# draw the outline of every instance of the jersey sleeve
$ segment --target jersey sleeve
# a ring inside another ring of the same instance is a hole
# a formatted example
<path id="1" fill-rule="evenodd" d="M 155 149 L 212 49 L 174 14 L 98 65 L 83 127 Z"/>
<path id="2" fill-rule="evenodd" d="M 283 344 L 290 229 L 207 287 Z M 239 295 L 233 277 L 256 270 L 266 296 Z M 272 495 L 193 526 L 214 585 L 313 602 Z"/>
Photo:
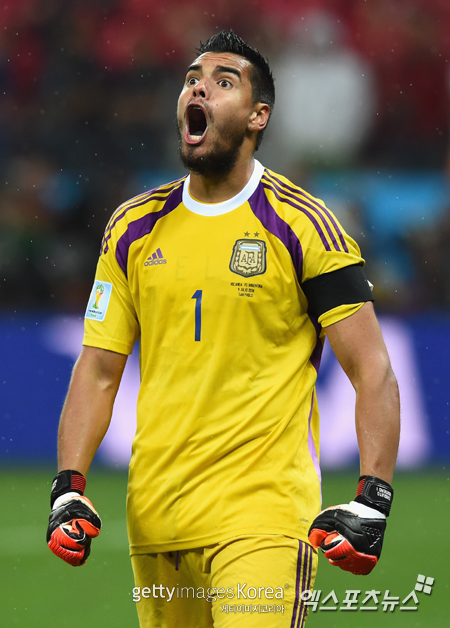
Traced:
<path id="1" fill-rule="evenodd" d="M 339 230 L 339 237 L 330 238 L 330 242 L 323 234 L 323 232 L 318 232 L 314 226 L 305 233 L 301 239 L 304 254 L 302 283 L 326 273 L 330 273 L 355 264 L 364 266 L 365 262 L 361 255 L 359 247 L 355 241 L 343 231 L 335 219 L 334 221 Z"/>
<path id="2" fill-rule="evenodd" d="M 364 304 L 364 302 L 361 302 L 353 304 L 344 304 L 328 311 L 321 315 L 318 319 L 318 321 L 323 328 L 325 328 L 344 319 L 357 312 Z"/>
<path id="3" fill-rule="evenodd" d="M 85 319 L 83 345 L 96 347 L 127 355 L 131 354 L 134 345 L 139 336 L 139 325 L 135 308 L 127 279 L 116 258 L 115 251 L 117 236 L 114 232 L 109 232 L 107 246 L 104 239 L 97 267 L 94 284 L 86 310 Z"/>
<path id="4" fill-rule="evenodd" d="M 308 300 L 309 310 L 317 317 L 319 322 L 325 327 L 339 320 L 341 312 L 348 311 L 347 315 L 354 313 L 364 302 L 373 301 L 372 287 L 366 277 L 362 265 L 350 265 L 328 273 L 324 273 L 303 283 L 302 288 Z"/>
<path id="5" fill-rule="evenodd" d="M 298 235 L 302 245 L 303 259 L 301 285 L 312 307 L 312 312 L 317 318 L 322 327 L 326 327 L 343 319 L 358 311 L 366 301 L 373 301 L 372 291 L 363 270 L 364 262 L 358 244 L 344 230 L 330 210 L 319 199 L 314 199 L 315 213 L 310 212 L 308 218 L 303 214 Z"/>

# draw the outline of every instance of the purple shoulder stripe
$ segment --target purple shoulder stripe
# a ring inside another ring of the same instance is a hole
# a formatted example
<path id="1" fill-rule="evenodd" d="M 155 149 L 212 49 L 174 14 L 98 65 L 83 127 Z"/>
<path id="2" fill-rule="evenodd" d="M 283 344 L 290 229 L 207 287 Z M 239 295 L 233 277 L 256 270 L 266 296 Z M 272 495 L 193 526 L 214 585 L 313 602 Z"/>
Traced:
<path id="1" fill-rule="evenodd" d="M 180 185 L 172 191 L 168 197 L 154 197 L 154 200 L 166 200 L 161 210 L 149 213 L 138 219 L 129 223 L 127 231 L 122 235 L 117 244 L 116 251 L 116 258 L 126 277 L 127 275 L 127 266 L 129 249 L 132 243 L 148 234 L 152 231 L 158 220 L 162 218 L 178 207 L 182 201 L 182 186 Z"/>
<path id="2" fill-rule="evenodd" d="M 261 182 L 255 191 L 248 201 L 253 212 L 263 225 L 265 229 L 280 239 L 289 252 L 300 284 L 302 280 L 303 262 L 303 253 L 300 241 L 288 224 L 280 218 L 270 203 L 265 193 L 264 188 Z"/>
<path id="3" fill-rule="evenodd" d="M 169 196 L 176 186 L 180 184 L 186 177 L 184 177 L 171 183 L 152 190 L 146 193 L 137 196 L 119 207 L 112 216 L 106 228 L 101 247 L 101 252 L 106 253 L 108 249 L 108 242 L 111 236 L 112 229 L 125 215 L 128 211 L 144 204 L 152 200 L 163 200 Z"/>
<path id="4" fill-rule="evenodd" d="M 265 188 L 269 188 L 276 195 L 272 187 L 267 186 L 262 179 L 254 193 L 248 200 L 254 214 L 261 222 L 265 229 L 280 239 L 289 252 L 295 268 L 300 285 L 302 281 L 303 259 L 303 253 L 301 243 L 296 235 L 289 225 L 280 218 L 270 203 L 265 193 Z M 318 373 L 323 349 L 323 344 L 320 336 L 322 328 L 316 317 L 309 313 L 310 319 L 316 331 L 316 343 L 310 358 L 311 363 Z M 289 200 L 281 199 L 289 203 Z"/>
<path id="5" fill-rule="evenodd" d="M 321 212 L 325 214 L 334 227 L 337 233 L 343 249 L 348 254 L 348 248 L 344 236 L 335 219 L 331 213 L 326 207 L 307 195 L 301 188 L 294 188 L 288 185 L 266 170 L 265 173 L 269 180 L 279 191 L 293 199 L 307 206 L 315 212 L 321 219 L 333 243 L 336 250 L 340 250 L 339 244 L 337 242 L 334 234 Z"/>
<path id="6" fill-rule="evenodd" d="M 299 210 L 303 213 L 308 216 L 308 217 L 314 225 L 326 250 L 331 252 L 331 247 L 323 231 L 315 217 L 304 207 L 284 197 L 281 197 L 273 183 L 268 183 L 267 180 L 262 179 L 261 182 L 263 186 L 271 191 L 280 202 L 284 202 Z"/>

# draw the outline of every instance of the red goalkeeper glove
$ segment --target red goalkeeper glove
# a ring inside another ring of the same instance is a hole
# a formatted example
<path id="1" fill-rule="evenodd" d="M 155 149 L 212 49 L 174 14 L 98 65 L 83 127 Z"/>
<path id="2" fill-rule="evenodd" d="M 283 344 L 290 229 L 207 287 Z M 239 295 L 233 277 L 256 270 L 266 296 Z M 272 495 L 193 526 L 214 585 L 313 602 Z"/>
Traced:
<path id="1" fill-rule="evenodd" d="M 370 573 L 377 563 L 381 553 L 386 523 L 386 518 L 389 514 L 393 496 L 393 489 L 389 484 L 373 476 L 361 476 L 358 485 L 357 497 L 349 504 L 344 504 L 327 508 L 320 513 L 314 520 L 309 531 L 309 540 L 314 547 L 321 548 L 325 556 L 332 565 L 359 575 L 366 575 Z"/>
<path id="2" fill-rule="evenodd" d="M 52 511 L 49 518 L 49 524 L 47 532 L 47 543 L 52 552 L 70 565 L 75 566 L 84 565 L 90 553 L 91 539 L 97 537 L 101 528 L 101 520 L 89 499 L 83 496 L 86 481 L 83 475 L 77 471 L 65 470 L 57 474 L 52 484 L 51 503 Z"/>

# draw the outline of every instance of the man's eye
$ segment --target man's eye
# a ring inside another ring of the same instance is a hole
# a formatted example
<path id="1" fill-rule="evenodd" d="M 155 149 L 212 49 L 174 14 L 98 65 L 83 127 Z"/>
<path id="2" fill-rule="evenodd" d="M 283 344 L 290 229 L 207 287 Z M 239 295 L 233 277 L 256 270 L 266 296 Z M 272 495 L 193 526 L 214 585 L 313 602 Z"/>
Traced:
<path id="1" fill-rule="evenodd" d="M 198 79 L 195 77 L 191 77 L 187 79 L 187 84 L 190 85 L 196 85 L 198 83 Z"/>
<path id="2" fill-rule="evenodd" d="M 227 80 L 223 79 L 218 83 L 222 87 L 229 87 L 231 86 L 231 82 Z"/>

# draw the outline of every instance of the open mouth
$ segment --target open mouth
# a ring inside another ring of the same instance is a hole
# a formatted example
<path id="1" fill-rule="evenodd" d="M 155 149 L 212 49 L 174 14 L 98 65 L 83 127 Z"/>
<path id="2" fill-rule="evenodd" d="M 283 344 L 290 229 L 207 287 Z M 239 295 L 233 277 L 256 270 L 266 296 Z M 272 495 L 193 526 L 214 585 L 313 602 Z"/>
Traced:
<path id="1" fill-rule="evenodd" d="M 207 121 L 204 109 L 198 105 L 189 105 L 186 111 L 186 126 L 185 139 L 188 144 L 197 144 L 201 142 L 205 135 L 207 130 Z"/>

